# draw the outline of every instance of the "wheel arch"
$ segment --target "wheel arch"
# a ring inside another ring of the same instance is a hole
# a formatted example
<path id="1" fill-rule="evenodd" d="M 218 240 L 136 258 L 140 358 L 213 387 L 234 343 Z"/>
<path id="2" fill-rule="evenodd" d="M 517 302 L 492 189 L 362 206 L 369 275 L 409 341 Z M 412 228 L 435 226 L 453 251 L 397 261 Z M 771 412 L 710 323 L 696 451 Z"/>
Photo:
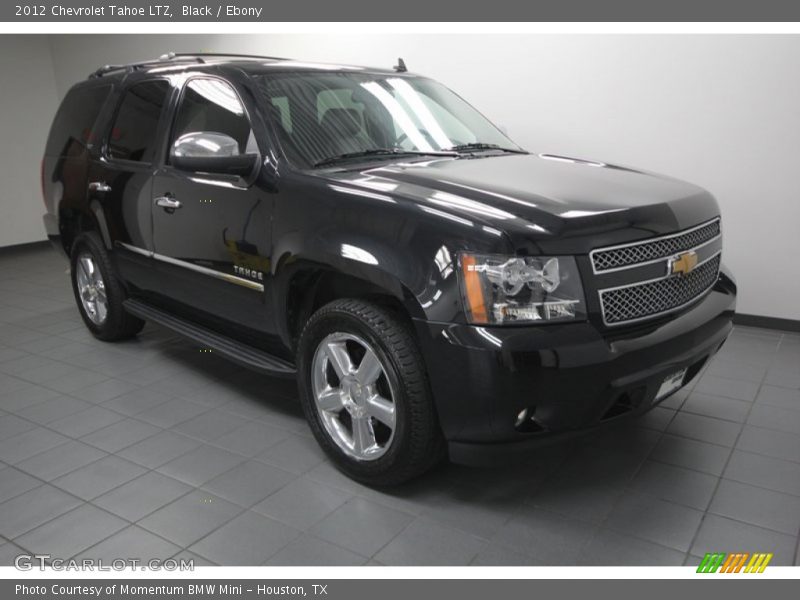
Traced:
<path id="1" fill-rule="evenodd" d="M 276 289 L 278 294 L 276 300 L 277 314 L 281 317 L 278 324 L 281 336 L 286 344 L 293 350 L 305 323 L 316 310 L 337 299 L 348 298 L 367 300 L 388 308 L 408 319 L 424 317 L 424 311 L 411 290 L 396 276 L 384 270 L 357 263 L 346 269 L 336 265 L 291 257 L 283 260 L 283 266 L 278 268 Z"/>
<path id="2" fill-rule="evenodd" d="M 112 243 L 104 212 L 98 201 L 93 201 L 84 211 L 72 208 L 59 208 L 58 214 L 61 242 L 65 252 L 70 256 L 75 239 L 83 233 L 92 232 L 98 233 L 107 251 L 112 249 Z"/>

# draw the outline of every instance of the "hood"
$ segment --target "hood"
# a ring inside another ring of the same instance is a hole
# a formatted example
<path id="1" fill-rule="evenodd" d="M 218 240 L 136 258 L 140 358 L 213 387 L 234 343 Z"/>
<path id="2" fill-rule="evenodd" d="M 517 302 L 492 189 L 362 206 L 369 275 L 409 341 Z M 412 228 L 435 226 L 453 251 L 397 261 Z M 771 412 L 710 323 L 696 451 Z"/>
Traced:
<path id="1" fill-rule="evenodd" d="M 328 177 L 363 188 L 430 206 L 436 210 L 481 223 L 504 232 L 519 250 L 529 246 L 531 251 L 582 253 L 597 247 L 652 237 L 690 227 L 719 215 L 717 203 L 711 195 L 700 187 L 675 179 L 620 166 L 553 155 L 504 155 L 446 158 L 392 164 L 366 170 L 329 173 Z"/>

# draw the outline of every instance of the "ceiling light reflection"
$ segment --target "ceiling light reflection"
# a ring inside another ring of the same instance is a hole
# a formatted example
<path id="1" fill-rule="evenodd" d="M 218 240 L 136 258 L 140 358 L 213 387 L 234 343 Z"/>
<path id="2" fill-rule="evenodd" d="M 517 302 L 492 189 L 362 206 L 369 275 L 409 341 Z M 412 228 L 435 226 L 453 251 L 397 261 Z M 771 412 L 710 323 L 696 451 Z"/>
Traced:
<path id="1" fill-rule="evenodd" d="M 443 279 L 447 279 L 454 271 L 452 263 L 453 263 L 451 254 L 446 246 L 442 246 L 437 251 L 434 258 L 434 261 Z"/>
<path id="2" fill-rule="evenodd" d="M 473 227 L 474 223 L 468 220 L 434 208 L 426 206 L 419 207 L 426 213 L 441 217 L 466 226 Z"/>
<path id="3" fill-rule="evenodd" d="M 448 148 L 454 145 L 444 132 L 430 111 L 425 105 L 420 96 L 405 80 L 397 78 L 391 78 L 387 80 L 390 85 L 395 88 L 413 111 L 420 121 L 425 129 L 431 136 L 440 148 Z"/>
<path id="4" fill-rule="evenodd" d="M 377 265 L 380 263 L 375 256 L 362 248 L 348 244 L 341 244 L 341 256 L 345 258 L 372 265 Z"/>
<path id="5" fill-rule="evenodd" d="M 212 79 L 194 79 L 188 85 L 188 87 L 204 98 L 239 116 L 243 115 L 243 109 L 237 95 L 228 85 Z"/>
<path id="6" fill-rule="evenodd" d="M 381 194 L 365 190 L 357 189 L 331 184 L 329 186 L 332 190 L 352 195 L 355 195 L 391 203 L 396 204 L 396 201 L 391 197 Z"/>
<path id="7" fill-rule="evenodd" d="M 378 99 L 390 113 L 391 115 L 403 132 L 417 149 L 423 151 L 433 151 L 433 147 L 428 143 L 414 124 L 411 118 L 393 96 L 376 82 L 372 81 L 359 84 L 366 90 Z"/>
<path id="8" fill-rule="evenodd" d="M 456 195 L 445 192 L 435 192 L 429 197 L 429 201 L 444 206 L 452 208 L 457 208 L 485 217 L 503 220 L 516 218 L 513 214 L 480 202 Z"/>

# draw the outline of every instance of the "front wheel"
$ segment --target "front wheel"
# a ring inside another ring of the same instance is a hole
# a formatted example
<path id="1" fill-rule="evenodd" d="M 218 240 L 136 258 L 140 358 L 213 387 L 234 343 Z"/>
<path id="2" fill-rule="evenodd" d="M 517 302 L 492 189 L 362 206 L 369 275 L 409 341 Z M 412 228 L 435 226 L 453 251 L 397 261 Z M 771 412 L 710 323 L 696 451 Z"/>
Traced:
<path id="1" fill-rule="evenodd" d="M 391 311 L 371 303 L 355 300 L 337 300 L 323 307 L 312 316 L 301 335 L 298 347 L 298 370 L 300 395 L 304 411 L 316 439 L 336 465 L 352 478 L 371 485 L 391 485 L 401 483 L 419 475 L 435 464 L 443 455 L 442 438 L 419 349 L 408 325 Z"/>

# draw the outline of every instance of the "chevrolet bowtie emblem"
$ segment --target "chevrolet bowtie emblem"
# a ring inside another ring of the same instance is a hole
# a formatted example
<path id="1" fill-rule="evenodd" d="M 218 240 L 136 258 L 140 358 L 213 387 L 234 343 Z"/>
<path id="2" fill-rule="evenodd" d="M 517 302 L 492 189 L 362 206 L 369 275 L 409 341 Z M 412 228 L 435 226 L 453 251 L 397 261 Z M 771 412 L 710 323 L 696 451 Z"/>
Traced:
<path id="1" fill-rule="evenodd" d="M 671 258 L 669 262 L 669 272 L 673 275 L 680 275 L 685 276 L 694 270 L 698 262 L 698 258 L 696 252 L 690 251 L 678 255 Z"/>

